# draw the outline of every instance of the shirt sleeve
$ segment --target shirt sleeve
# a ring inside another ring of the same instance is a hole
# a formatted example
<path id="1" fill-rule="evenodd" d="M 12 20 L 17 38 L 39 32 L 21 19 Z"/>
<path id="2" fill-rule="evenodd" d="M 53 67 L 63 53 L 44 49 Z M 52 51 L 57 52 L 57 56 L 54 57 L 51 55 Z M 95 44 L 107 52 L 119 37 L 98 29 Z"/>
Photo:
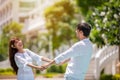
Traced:
<path id="1" fill-rule="evenodd" d="M 76 57 L 82 55 L 83 55 L 82 48 L 82 44 L 78 43 L 75 44 L 70 48 L 56 57 L 54 60 L 55 60 L 56 64 L 58 64 L 63 61 L 72 57 Z"/>
<path id="2" fill-rule="evenodd" d="M 43 56 L 40 56 L 28 49 L 27 50 L 28 53 L 35 62 L 36 64 L 40 66 L 41 64 L 42 59 L 41 61 L 42 57 Z"/>
<path id="3" fill-rule="evenodd" d="M 19 55 L 15 55 L 15 61 L 17 65 L 19 68 L 23 68 L 23 70 L 27 70 L 26 69 L 28 62 L 23 58 Z"/>

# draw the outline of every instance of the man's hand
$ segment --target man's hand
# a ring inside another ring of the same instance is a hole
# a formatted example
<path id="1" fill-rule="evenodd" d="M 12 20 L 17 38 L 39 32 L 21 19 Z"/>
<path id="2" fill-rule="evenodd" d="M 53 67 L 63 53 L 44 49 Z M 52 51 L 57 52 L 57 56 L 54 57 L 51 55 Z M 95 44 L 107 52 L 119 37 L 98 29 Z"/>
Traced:
<path id="1" fill-rule="evenodd" d="M 116 66 L 116 67 L 120 67 L 120 63 L 119 62 Z"/>
<path id="2" fill-rule="evenodd" d="M 52 61 L 46 64 L 42 65 L 39 69 L 43 71 L 44 70 L 48 68 L 50 66 L 56 62 L 53 60 Z"/>
<path id="3" fill-rule="evenodd" d="M 41 66 L 42 67 L 45 69 L 46 69 L 51 65 L 48 63 Z"/>

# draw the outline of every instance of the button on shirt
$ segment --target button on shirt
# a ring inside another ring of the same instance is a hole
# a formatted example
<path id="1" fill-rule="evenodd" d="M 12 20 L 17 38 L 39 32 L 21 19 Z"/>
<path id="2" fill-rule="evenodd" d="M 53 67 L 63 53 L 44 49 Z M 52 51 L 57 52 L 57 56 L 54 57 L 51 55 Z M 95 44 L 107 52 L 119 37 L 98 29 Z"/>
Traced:
<path id="1" fill-rule="evenodd" d="M 54 59 L 57 64 L 58 64 L 63 61 L 70 58 L 70 60 L 66 69 L 65 77 L 72 77 L 76 79 L 77 80 L 84 80 L 85 75 L 87 71 L 91 57 L 92 52 L 93 48 L 92 50 L 92 44 L 88 38 L 86 39 L 84 39 L 74 44 L 71 48 L 66 51 L 62 53 Z"/>

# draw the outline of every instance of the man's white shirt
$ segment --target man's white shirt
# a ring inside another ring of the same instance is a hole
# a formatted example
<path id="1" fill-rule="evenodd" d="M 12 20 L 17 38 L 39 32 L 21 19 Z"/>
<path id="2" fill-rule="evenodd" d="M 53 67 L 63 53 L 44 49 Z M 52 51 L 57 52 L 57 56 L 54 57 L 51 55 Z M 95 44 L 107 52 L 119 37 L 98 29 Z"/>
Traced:
<path id="1" fill-rule="evenodd" d="M 75 78 L 79 80 L 84 80 L 85 75 L 89 66 L 89 64 L 91 57 L 93 51 L 92 44 L 88 38 L 86 39 L 84 39 L 76 43 L 70 48 L 66 51 L 62 53 L 59 55 L 54 59 L 57 64 L 58 64 L 63 61 L 67 59 L 71 59 L 70 60 L 67 66 L 66 70 L 65 77 L 71 77 Z"/>

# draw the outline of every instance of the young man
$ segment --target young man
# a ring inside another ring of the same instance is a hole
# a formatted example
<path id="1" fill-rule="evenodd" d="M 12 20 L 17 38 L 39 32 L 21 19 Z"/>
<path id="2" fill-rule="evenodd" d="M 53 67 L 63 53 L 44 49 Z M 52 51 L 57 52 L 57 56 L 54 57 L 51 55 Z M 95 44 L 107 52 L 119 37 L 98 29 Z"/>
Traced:
<path id="1" fill-rule="evenodd" d="M 89 24 L 85 23 L 81 23 L 77 25 L 76 34 L 80 41 L 77 42 L 70 48 L 56 57 L 53 61 L 43 66 L 44 67 L 46 68 L 50 66 L 51 65 L 56 63 L 57 64 L 65 63 L 65 62 L 69 61 L 66 69 L 65 76 L 65 80 L 84 80 L 85 75 L 87 71 L 91 57 L 92 53 L 92 44 L 89 39 L 89 37 L 88 39 L 91 30 L 91 26 Z"/>

